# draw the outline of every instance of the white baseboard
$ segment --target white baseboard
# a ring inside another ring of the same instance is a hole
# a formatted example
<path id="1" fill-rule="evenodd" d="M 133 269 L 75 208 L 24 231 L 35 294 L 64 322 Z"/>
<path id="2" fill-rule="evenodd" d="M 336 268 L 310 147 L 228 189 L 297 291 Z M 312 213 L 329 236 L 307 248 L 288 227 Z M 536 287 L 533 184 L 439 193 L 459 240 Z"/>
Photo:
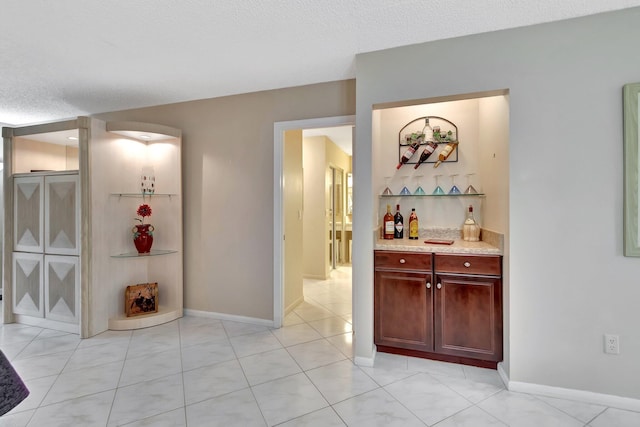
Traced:
<path id="1" fill-rule="evenodd" d="M 572 389 L 515 381 L 510 380 L 501 363 L 498 363 L 498 372 L 507 389 L 511 391 L 540 395 L 557 398 L 581 402 L 606 406 L 621 409 L 640 412 L 640 400 L 631 398 L 624 397 L 581 390 Z"/>
<path id="2" fill-rule="evenodd" d="M 294 301 L 293 303 L 286 307 L 284 312 L 285 316 L 291 313 L 297 306 L 303 302 L 304 302 L 304 296 L 301 296 L 301 297 Z"/>
<path id="3" fill-rule="evenodd" d="M 375 358 L 377 353 L 375 346 L 373 347 L 372 353 L 370 357 L 366 357 L 358 356 L 354 357 L 354 364 L 358 366 L 367 367 L 374 367 Z"/>
<path id="4" fill-rule="evenodd" d="M 262 319 L 228 314 L 222 313 L 203 311 L 190 309 L 184 309 L 184 315 L 198 317 L 213 318 L 211 319 L 225 320 L 251 324 L 269 327 L 273 327 L 273 320 Z"/>

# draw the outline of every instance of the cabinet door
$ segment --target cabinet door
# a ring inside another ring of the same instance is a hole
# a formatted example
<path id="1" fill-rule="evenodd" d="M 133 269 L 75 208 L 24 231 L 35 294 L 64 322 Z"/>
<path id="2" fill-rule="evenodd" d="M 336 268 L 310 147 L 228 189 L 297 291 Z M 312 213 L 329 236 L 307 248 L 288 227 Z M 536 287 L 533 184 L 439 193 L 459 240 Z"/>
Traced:
<path id="1" fill-rule="evenodd" d="M 37 317 L 43 317 L 44 313 L 43 306 L 43 254 L 13 252 L 12 278 L 13 286 L 13 312 L 17 314 L 22 314 Z"/>
<path id="2" fill-rule="evenodd" d="M 501 282 L 499 278 L 484 277 L 436 275 L 436 287 L 434 299 L 435 345 L 435 351 L 442 354 L 467 357 L 491 361 L 502 361 L 502 323 Z"/>
<path id="3" fill-rule="evenodd" d="M 42 236 L 43 230 L 43 206 L 44 202 L 43 177 L 17 177 L 14 180 L 14 250 L 28 252 L 43 252 L 43 241 Z"/>
<path id="4" fill-rule="evenodd" d="M 45 252 L 50 254 L 79 255 L 80 235 L 79 225 L 80 221 L 79 196 L 79 182 L 78 175 L 56 175 L 45 177 L 45 208 L 44 212 L 45 224 Z"/>
<path id="5" fill-rule="evenodd" d="M 44 285 L 45 309 L 45 317 L 49 319 L 77 324 L 79 321 L 78 311 L 79 305 L 79 285 L 80 281 L 79 262 L 79 258 L 74 256 L 45 255 L 44 260 L 44 270 L 45 278 Z"/>
<path id="6" fill-rule="evenodd" d="M 393 347 L 426 351 L 431 351 L 433 347 L 433 324 L 431 274 L 393 271 L 384 271 L 376 270 L 375 275 L 374 310 L 374 340 L 376 344 Z"/>

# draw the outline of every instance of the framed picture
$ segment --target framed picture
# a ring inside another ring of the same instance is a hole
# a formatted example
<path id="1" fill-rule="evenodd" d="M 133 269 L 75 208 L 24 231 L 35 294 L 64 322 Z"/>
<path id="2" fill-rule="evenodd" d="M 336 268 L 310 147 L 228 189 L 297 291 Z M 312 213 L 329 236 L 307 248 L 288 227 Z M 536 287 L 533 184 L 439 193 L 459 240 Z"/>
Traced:
<path id="1" fill-rule="evenodd" d="M 640 83 L 626 84 L 623 89 L 624 157 L 624 255 L 631 257 L 640 257 L 640 163 L 639 159 L 640 151 L 639 145 L 640 125 Z"/>
<path id="2" fill-rule="evenodd" d="M 127 317 L 159 312 L 158 311 L 158 283 L 142 283 L 144 284 L 139 284 L 127 286 L 125 293 L 125 312 Z"/>

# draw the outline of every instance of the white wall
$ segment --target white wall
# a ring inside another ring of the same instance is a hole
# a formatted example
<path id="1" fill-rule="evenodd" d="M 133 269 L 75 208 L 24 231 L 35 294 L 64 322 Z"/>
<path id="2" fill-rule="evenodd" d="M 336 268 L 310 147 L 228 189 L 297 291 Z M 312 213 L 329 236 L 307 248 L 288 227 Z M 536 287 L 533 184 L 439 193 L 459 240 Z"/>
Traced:
<path id="1" fill-rule="evenodd" d="M 640 7 L 620 11 L 554 23 L 452 39 L 359 55 L 356 62 L 357 123 L 354 162 L 355 191 L 353 280 L 355 292 L 356 360 L 370 358 L 372 344 L 373 268 L 372 261 L 375 197 L 379 189 L 373 186 L 372 160 L 380 142 L 372 138 L 372 106 L 379 103 L 505 89 L 509 90 L 509 142 L 510 175 L 509 186 L 509 278 L 508 373 L 511 380 L 636 398 L 640 398 L 640 334 L 639 285 L 640 259 L 623 257 L 622 192 L 622 85 L 640 80 L 640 56 L 636 54 L 640 30 Z M 620 334 L 621 355 L 613 356 L 603 354 L 603 333 Z M 432 66 L 435 56 L 448 66 Z M 411 62 L 411 67 L 398 66 Z"/>

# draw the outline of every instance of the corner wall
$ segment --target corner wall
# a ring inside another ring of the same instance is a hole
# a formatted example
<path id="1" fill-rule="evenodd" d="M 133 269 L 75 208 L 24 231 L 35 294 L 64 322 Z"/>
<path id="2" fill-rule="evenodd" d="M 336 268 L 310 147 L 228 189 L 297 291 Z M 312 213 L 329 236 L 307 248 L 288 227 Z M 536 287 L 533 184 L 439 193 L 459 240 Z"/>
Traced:
<path id="1" fill-rule="evenodd" d="M 640 80 L 640 56 L 635 54 L 640 36 L 640 7 L 576 19 L 446 40 L 359 55 L 357 59 L 357 123 L 354 162 L 356 198 L 354 217 L 354 319 L 357 329 L 355 359 L 371 357 L 373 318 L 373 217 L 376 190 L 372 185 L 372 166 L 378 147 L 372 137 L 372 106 L 379 103 L 509 89 L 510 147 L 508 276 L 509 284 L 508 365 L 510 380 L 639 399 L 640 357 L 640 310 L 636 309 L 640 300 L 640 259 L 623 257 L 623 223 L 622 85 Z M 603 333 L 619 334 L 622 354 L 613 356 L 603 354 Z M 447 66 L 434 66 L 432 58 L 439 58 L 438 62 Z M 411 68 L 397 65 L 411 63 Z"/>
<path id="2" fill-rule="evenodd" d="M 355 110 L 355 82 L 349 80 L 253 93 L 101 114 L 95 116 L 104 121 L 132 121 L 157 123 L 183 130 L 182 142 L 184 219 L 184 288 L 185 308 L 195 310 L 273 320 L 273 212 L 274 194 L 273 190 L 274 122 L 352 115 Z"/>

